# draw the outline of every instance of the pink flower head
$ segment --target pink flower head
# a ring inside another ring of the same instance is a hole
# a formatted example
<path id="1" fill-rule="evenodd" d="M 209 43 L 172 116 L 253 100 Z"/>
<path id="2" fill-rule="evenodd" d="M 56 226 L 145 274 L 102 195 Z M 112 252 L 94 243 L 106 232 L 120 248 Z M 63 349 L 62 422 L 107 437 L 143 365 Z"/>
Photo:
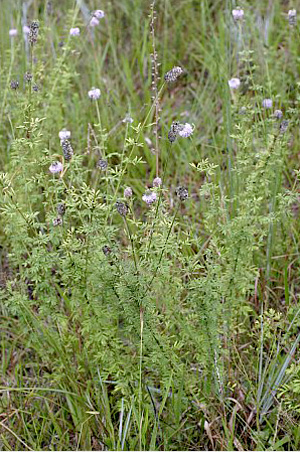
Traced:
<path id="1" fill-rule="evenodd" d="M 95 27 L 95 26 L 99 25 L 99 20 L 95 17 L 93 16 L 90 21 L 89 25 L 91 26 L 89 27 Z"/>
<path id="2" fill-rule="evenodd" d="M 149 205 L 150 205 L 155 202 L 157 198 L 157 194 L 154 192 L 150 190 L 147 190 L 142 197 L 142 200 L 148 204 Z"/>
<path id="3" fill-rule="evenodd" d="M 80 28 L 78 27 L 74 27 L 76 28 L 71 28 L 69 33 L 71 37 L 72 36 L 79 36 L 80 34 Z"/>
<path id="4" fill-rule="evenodd" d="M 162 184 L 162 179 L 160 177 L 156 177 L 155 179 L 154 177 L 153 183 L 153 187 L 160 187 Z"/>
<path id="5" fill-rule="evenodd" d="M 99 88 L 95 88 L 93 87 L 92 89 L 88 91 L 88 95 L 90 99 L 95 100 L 99 99 L 101 95 L 101 92 Z"/>
<path id="6" fill-rule="evenodd" d="M 232 89 L 237 89 L 239 88 L 241 83 L 239 78 L 233 78 L 228 81 L 229 88 L 230 87 Z"/>
<path id="7" fill-rule="evenodd" d="M 281 119 L 283 115 L 283 112 L 279 109 L 278 109 L 274 111 L 274 117 L 277 119 Z"/>
<path id="8" fill-rule="evenodd" d="M 63 171 L 63 166 L 61 162 L 57 161 L 54 162 L 50 165 L 49 170 L 52 174 L 58 173 Z"/>
<path id="9" fill-rule="evenodd" d="M 131 187 L 126 187 L 124 191 L 124 197 L 128 198 L 132 197 L 133 192 L 132 191 Z"/>
<path id="10" fill-rule="evenodd" d="M 233 9 L 232 12 L 233 19 L 236 21 L 239 21 L 243 19 L 244 15 L 244 11 L 242 9 L 238 8 L 237 9 Z"/>
<path id="11" fill-rule="evenodd" d="M 14 37 L 17 36 L 18 32 L 17 29 L 10 29 L 9 31 L 9 35 L 10 37 Z"/>
<path id="12" fill-rule="evenodd" d="M 26 25 L 24 25 L 22 29 L 24 34 L 27 35 L 28 35 L 30 31 L 30 27 Z"/>
<path id="13" fill-rule="evenodd" d="M 262 104 L 263 108 L 267 109 L 271 109 L 272 107 L 272 99 L 264 99 L 262 102 Z"/>
<path id="14" fill-rule="evenodd" d="M 194 129 L 189 123 L 185 123 L 182 128 L 178 131 L 179 136 L 186 138 L 192 135 Z"/>
<path id="15" fill-rule="evenodd" d="M 103 10 L 96 10 L 93 12 L 93 16 L 97 19 L 99 20 L 100 19 L 104 18 L 105 14 Z"/>

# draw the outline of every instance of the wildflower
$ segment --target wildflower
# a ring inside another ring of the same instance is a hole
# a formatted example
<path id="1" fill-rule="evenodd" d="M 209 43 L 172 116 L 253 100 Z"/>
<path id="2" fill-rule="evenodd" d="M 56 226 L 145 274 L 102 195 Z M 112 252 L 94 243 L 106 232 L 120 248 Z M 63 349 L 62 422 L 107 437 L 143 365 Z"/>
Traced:
<path id="1" fill-rule="evenodd" d="M 9 35 L 10 37 L 14 37 L 17 36 L 18 32 L 17 29 L 10 29 L 9 31 Z"/>
<path id="2" fill-rule="evenodd" d="M 61 143 L 63 154 L 66 161 L 71 160 L 72 157 L 74 152 L 70 142 L 69 140 L 65 139 L 66 140 L 62 140 Z"/>
<path id="3" fill-rule="evenodd" d="M 147 190 L 143 195 L 141 199 L 149 205 L 150 205 L 155 202 L 157 198 L 157 194 L 154 192 L 150 190 Z"/>
<path id="4" fill-rule="evenodd" d="M 155 179 L 154 177 L 153 183 L 153 187 L 160 187 L 162 184 L 162 179 L 160 177 L 156 177 Z"/>
<path id="5" fill-rule="evenodd" d="M 69 32 L 70 36 L 79 36 L 80 34 L 80 28 L 78 27 L 74 27 L 76 28 L 71 28 Z"/>
<path id="6" fill-rule="evenodd" d="M 283 120 L 280 124 L 280 134 L 284 134 L 287 130 L 288 129 L 289 121 L 287 120 Z"/>
<path id="7" fill-rule="evenodd" d="M 89 24 L 91 27 L 95 27 L 95 26 L 99 25 L 99 21 L 96 17 L 92 17 L 92 19 L 91 19 Z"/>
<path id="8" fill-rule="evenodd" d="M 278 109 L 274 111 L 274 116 L 277 120 L 278 119 L 282 118 L 283 114 L 284 113 L 280 110 Z"/>
<path id="9" fill-rule="evenodd" d="M 49 167 L 49 171 L 53 174 L 58 173 L 63 171 L 63 166 L 61 162 L 60 161 L 56 161 L 52 163 Z"/>
<path id="10" fill-rule="evenodd" d="M 124 190 L 124 197 L 127 198 L 131 198 L 133 193 L 131 187 L 126 187 Z"/>
<path id="11" fill-rule="evenodd" d="M 176 194 L 178 198 L 182 201 L 186 200 L 188 197 L 188 192 L 187 188 L 183 187 L 184 186 L 180 186 L 176 188 Z"/>
<path id="12" fill-rule="evenodd" d="M 128 113 L 122 121 L 124 123 L 131 123 L 129 124 L 133 123 L 134 120 L 133 119 Z"/>
<path id="13" fill-rule="evenodd" d="M 101 95 L 101 93 L 100 89 L 96 88 L 93 87 L 92 89 L 88 91 L 88 95 L 90 99 L 95 100 L 99 99 Z"/>
<path id="14" fill-rule="evenodd" d="M 233 19 L 236 21 L 241 21 L 243 19 L 244 15 L 244 11 L 242 9 L 238 8 L 237 9 L 233 9 L 232 12 Z"/>
<path id="15" fill-rule="evenodd" d="M 60 217 L 62 217 L 65 213 L 66 207 L 64 203 L 59 203 L 57 206 L 57 212 Z"/>
<path id="16" fill-rule="evenodd" d="M 128 208 L 127 204 L 123 203 L 124 202 L 117 201 L 115 205 L 116 208 L 119 214 L 124 217 L 126 216 L 128 212 Z"/>
<path id="17" fill-rule="evenodd" d="M 264 99 L 262 102 L 262 104 L 263 108 L 268 109 L 272 108 L 272 103 L 273 105 L 272 99 Z"/>
<path id="18" fill-rule="evenodd" d="M 30 31 L 30 27 L 29 27 L 26 25 L 25 24 L 22 28 L 23 33 L 24 35 L 28 35 Z"/>
<path id="19" fill-rule="evenodd" d="M 53 220 L 53 225 L 54 227 L 59 226 L 61 226 L 63 222 L 62 219 L 63 218 L 58 217 Z"/>
<path id="20" fill-rule="evenodd" d="M 186 123 L 180 127 L 180 130 L 178 132 L 178 134 L 182 137 L 186 138 L 192 135 L 194 128 L 188 123 Z"/>
<path id="21" fill-rule="evenodd" d="M 172 82 L 176 81 L 176 80 L 183 72 L 182 68 L 178 66 L 176 66 L 173 68 L 165 74 L 164 78 L 167 83 Z"/>
<path id="22" fill-rule="evenodd" d="M 108 166 L 108 164 L 107 160 L 101 159 L 99 159 L 97 163 L 97 167 L 104 171 Z"/>
<path id="23" fill-rule="evenodd" d="M 24 78 L 25 82 L 31 83 L 30 82 L 32 81 L 32 77 L 33 77 L 31 73 L 27 71 L 24 76 Z"/>
<path id="24" fill-rule="evenodd" d="M 288 20 L 290 25 L 292 26 L 296 25 L 297 15 L 297 11 L 294 9 L 288 11 Z"/>
<path id="25" fill-rule="evenodd" d="M 228 86 L 229 84 L 230 89 L 237 89 L 239 88 L 241 83 L 239 78 L 233 78 L 228 81 Z"/>
<path id="26" fill-rule="evenodd" d="M 19 82 L 15 80 L 12 80 L 10 84 L 11 89 L 16 90 L 19 88 Z"/>
<path id="27" fill-rule="evenodd" d="M 70 139 L 71 135 L 71 132 L 65 129 L 63 129 L 58 133 L 60 134 L 58 134 L 61 141 Z"/>
<path id="28" fill-rule="evenodd" d="M 95 19 L 100 19 L 104 18 L 105 14 L 103 10 L 95 10 L 93 13 L 93 17 L 97 18 Z"/>
<path id="29" fill-rule="evenodd" d="M 34 45 L 37 41 L 39 26 L 39 25 L 38 21 L 32 21 L 30 25 L 29 37 L 29 41 L 31 45 Z"/>
<path id="30" fill-rule="evenodd" d="M 39 89 L 37 85 L 35 83 L 32 88 L 34 90 L 32 91 L 38 92 Z"/>

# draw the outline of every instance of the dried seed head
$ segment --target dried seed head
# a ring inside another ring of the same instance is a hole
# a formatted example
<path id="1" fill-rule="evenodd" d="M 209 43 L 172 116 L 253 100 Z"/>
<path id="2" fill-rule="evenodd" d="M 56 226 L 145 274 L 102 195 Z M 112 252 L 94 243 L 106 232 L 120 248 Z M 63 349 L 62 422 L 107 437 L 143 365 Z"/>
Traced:
<path id="1" fill-rule="evenodd" d="M 73 149 L 69 140 L 62 140 L 61 143 L 63 153 L 65 160 L 70 161 L 74 153 Z"/>
<path id="2" fill-rule="evenodd" d="M 62 219 L 63 218 L 58 217 L 54 219 L 53 222 L 53 226 L 61 226 L 63 222 Z"/>
<path id="3" fill-rule="evenodd" d="M 10 84 L 11 89 L 16 90 L 19 88 L 19 82 L 15 80 L 12 80 Z"/>
<path id="4" fill-rule="evenodd" d="M 166 82 L 173 82 L 177 80 L 177 79 L 183 72 L 182 68 L 178 66 L 176 66 L 173 68 L 165 74 L 164 78 Z"/>
<path id="5" fill-rule="evenodd" d="M 32 21 L 30 25 L 29 40 L 30 44 L 33 45 L 37 42 L 38 33 L 39 29 L 39 22 L 37 21 Z"/>
<path id="6" fill-rule="evenodd" d="M 168 139 L 170 142 L 171 143 L 175 142 L 176 138 L 176 134 L 172 131 L 170 130 L 168 134 Z"/>
<path id="7" fill-rule="evenodd" d="M 106 169 L 107 169 L 108 165 L 108 162 L 107 161 L 103 159 L 99 159 L 97 163 L 97 167 L 103 171 Z"/>
<path id="8" fill-rule="evenodd" d="M 288 19 L 289 23 L 291 26 L 295 26 L 296 25 L 297 17 L 297 11 L 294 9 L 288 11 Z"/>
<path id="9" fill-rule="evenodd" d="M 126 216 L 128 212 L 128 208 L 127 204 L 123 203 L 124 202 L 117 201 L 115 204 L 115 206 L 119 214 L 124 217 Z"/>
<path id="10" fill-rule="evenodd" d="M 287 130 L 288 129 L 289 121 L 287 120 L 283 120 L 280 124 L 280 134 L 284 134 Z"/>
<path id="11" fill-rule="evenodd" d="M 176 188 L 176 194 L 178 198 L 182 201 L 185 201 L 188 197 L 188 192 L 187 188 L 183 187 L 184 186 L 180 186 Z"/>
<path id="12" fill-rule="evenodd" d="M 102 250 L 105 256 L 109 256 L 107 255 L 111 254 L 112 251 L 110 247 L 106 245 L 102 247 Z"/>
<path id="13" fill-rule="evenodd" d="M 31 82 L 33 77 L 31 73 L 27 71 L 24 76 L 24 78 L 25 82 L 26 82 L 30 83 Z"/>
<path id="14" fill-rule="evenodd" d="M 64 203 L 59 203 L 57 206 L 57 212 L 60 217 L 61 217 L 65 214 L 66 206 Z"/>

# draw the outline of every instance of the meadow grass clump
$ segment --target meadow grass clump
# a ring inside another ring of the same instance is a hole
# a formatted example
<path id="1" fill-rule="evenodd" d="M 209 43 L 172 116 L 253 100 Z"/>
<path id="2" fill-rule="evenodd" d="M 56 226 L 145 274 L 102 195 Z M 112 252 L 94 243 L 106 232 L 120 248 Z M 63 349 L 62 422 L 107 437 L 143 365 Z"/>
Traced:
<path id="1" fill-rule="evenodd" d="M 0 171 L 0 287 L 1 309 L 0 445 L 3 450 L 297 450 L 299 446 L 299 235 L 299 129 L 298 36 L 297 11 L 280 2 L 204 2 L 155 2 L 117 0 L 100 4 L 94 1 L 28 2 L 2 0 L 3 19 L 1 32 Z"/>

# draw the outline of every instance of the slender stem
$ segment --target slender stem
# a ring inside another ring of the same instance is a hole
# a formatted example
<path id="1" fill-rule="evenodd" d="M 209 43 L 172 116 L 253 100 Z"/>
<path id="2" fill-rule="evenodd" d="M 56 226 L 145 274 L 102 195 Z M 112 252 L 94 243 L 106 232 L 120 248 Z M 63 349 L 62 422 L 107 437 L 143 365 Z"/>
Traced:
<path id="1" fill-rule="evenodd" d="M 140 451 L 142 451 L 142 369 L 143 349 L 143 337 L 144 319 L 144 315 L 143 308 L 141 305 L 140 310 L 140 352 L 139 373 L 139 416 L 140 420 L 139 431 L 139 439 Z"/>
<path id="2" fill-rule="evenodd" d="M 131 232 L 126 218 L 125 216 L 124 219 L 126 226 L 128 234 L 130 239 L 134 261 L 136 272 L 138 275 L 138 268 L 136 256 L 134 248 L 134 244 Z"/>

